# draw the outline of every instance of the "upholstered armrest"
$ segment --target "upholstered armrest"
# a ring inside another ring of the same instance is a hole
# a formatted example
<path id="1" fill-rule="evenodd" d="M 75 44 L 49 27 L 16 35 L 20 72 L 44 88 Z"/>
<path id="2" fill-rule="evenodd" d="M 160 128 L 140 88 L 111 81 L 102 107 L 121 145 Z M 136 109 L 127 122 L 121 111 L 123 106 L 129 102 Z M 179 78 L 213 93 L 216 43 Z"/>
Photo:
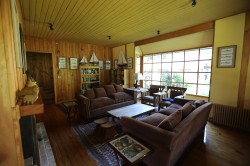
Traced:
<path id="1" fill-rule="evenodd" d="M 80 115 L 81 116 L 85 119 L 88 119 L 90 116 L 90 99 L 82 95 L 78 95 L 77 97 L 78 107 Z"/>
<path id="2" fill-rule="evenodd" d="M 159 148 L 168 149 L 170 152 L 171 150 L 172 144 L 172 140 L 174 137 L 175 133 L 160 128 L 146 123 L 136 119 L 128 117 L 122 117 L 121 120 L 121 124 L 123 128 L 123 132 L 127 133 L 133 136 L 140 141 L 146 145 L 147 145 L 152 148 Z"/>
<path id="3" fill-rule="evenodd" d="M 133 96 L 133 100 L 134 100 L 136 104 L 137 102 L 137 92 L 131 89 L 125 89 L 124 87 L 123 91 L 124 89 L 124 92 L 132 96 Z"/>

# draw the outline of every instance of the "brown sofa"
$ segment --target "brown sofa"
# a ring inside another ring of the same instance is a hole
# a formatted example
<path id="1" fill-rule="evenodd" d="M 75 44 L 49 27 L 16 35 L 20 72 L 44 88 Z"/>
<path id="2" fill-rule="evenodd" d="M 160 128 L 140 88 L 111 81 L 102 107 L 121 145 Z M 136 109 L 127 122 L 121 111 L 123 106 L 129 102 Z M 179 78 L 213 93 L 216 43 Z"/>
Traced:
<path id="1" fill-rule="evenodd" d="M 124 132 L 129 134 L 152 149 L 152 151 L 143 161 L 146 165 L 151 166 L 157 165 L 158 166 L 171 166 L 175 165 L 185 151 L 198 135 L 203 134 L 211 108 L 212 104 L 209 102 L 202 104 L 201 105 L 201 101 L 192 101 L 179 98 L 175 98 L 173 104 L 168 107 L 141 120 L 137 120 L 132 118 L 126 117 L 122 117 L 121 122 L 122 127 Z"/>
<path id="2" fill-rule="evenodd" d="M 135 91 L 127 89 L 123 89 L 120 85 L 113 84 L 111 85 L 103 85 L 103 87 L 90 89 L 85 91 L 84 96 L 83 94 L 79 94 L 76 96 L 78 104 L 79 113 L 81 117 L 85 120 L 89 121 L 107 114 L 107 111 L 118 108 L 126 106 L 137 103 L 137 94 Z"/>

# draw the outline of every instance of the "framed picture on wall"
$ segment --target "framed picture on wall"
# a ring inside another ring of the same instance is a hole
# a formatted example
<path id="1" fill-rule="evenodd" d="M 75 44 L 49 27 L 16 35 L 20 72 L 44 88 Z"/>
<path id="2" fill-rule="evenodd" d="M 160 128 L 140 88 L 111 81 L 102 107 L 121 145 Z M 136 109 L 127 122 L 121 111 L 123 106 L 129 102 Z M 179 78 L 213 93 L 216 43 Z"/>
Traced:
<path id="1" fill-rule="evenodd" d="M 70 58 L 70 69 L 78 69 L 78 58 Z"/>
<path id="2" fill-rule="evenodd" d="M 99 68 L 102 69 L 103 69 L 103 60 L 99 60 Z"/>
<path id="3" fill-rule="evenodd" d="M 127 59 L 128 69 L 133 69 L 133 58 L 132 57 Z"/>
<path id="4" fill-rule="evenodd" d="M 235 63 L 236 49 L 236 45 L 232 45 L 232 46 L 219 47 L 218 50 L 218 54 L 217 67 L 220 68 L 233 68 L 235 67 Z"/>
<path id="5" fill-rule="evenodd" d="M 105 63 L 106 69 L 106 70 L 110 70 L 111 66 L 111 64 L 110 60 L 106 60 L 106 65 Z"/>
<path id="6" fill-rule="evenodd" d="M 67 68 L 66 57 L 58 57 L 58 68 L 61 69 L 66 69 Z"/>

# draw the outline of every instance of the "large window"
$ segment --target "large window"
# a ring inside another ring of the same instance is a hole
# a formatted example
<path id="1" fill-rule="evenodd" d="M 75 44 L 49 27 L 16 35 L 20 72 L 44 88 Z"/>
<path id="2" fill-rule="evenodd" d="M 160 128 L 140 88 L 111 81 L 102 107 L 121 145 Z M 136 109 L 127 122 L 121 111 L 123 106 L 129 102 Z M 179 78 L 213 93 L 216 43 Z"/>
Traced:
<path id="1" fill-rule="evenodd" d="M 144 77 L 143 86 L 148 87 L 152 84 L 157 85 L 185 87 L 187 88 L 187 94 L 202 96 L 209 96 L 210 84 L 211 71 L 212 53 L 212 47 L 201 48 L 172 52 L 161 53 L 146 55 L 143 58 L 143 69 Z"/>

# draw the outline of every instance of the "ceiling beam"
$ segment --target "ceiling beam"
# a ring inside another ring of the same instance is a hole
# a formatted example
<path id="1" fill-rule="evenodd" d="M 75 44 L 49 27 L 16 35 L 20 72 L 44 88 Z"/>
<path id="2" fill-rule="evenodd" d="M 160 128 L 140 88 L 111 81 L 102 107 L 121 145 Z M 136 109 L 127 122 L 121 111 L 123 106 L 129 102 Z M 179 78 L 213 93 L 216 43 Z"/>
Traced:
<path id="1" fill-rule="evenodd" d="M 186 35 L 190 34 L 207 30 L 212 29 L 214 29 L 214 21 L 210 21 L 212 22 L 209 22 L 201 24 L 191 27 L 190 27 L 176 31 L 168 33 L 153 37 L 146 39 L 140 40 L 135 42 L 135 46 L 138 46 L 147 44 L 164 40 L 177 37 Z"/>

